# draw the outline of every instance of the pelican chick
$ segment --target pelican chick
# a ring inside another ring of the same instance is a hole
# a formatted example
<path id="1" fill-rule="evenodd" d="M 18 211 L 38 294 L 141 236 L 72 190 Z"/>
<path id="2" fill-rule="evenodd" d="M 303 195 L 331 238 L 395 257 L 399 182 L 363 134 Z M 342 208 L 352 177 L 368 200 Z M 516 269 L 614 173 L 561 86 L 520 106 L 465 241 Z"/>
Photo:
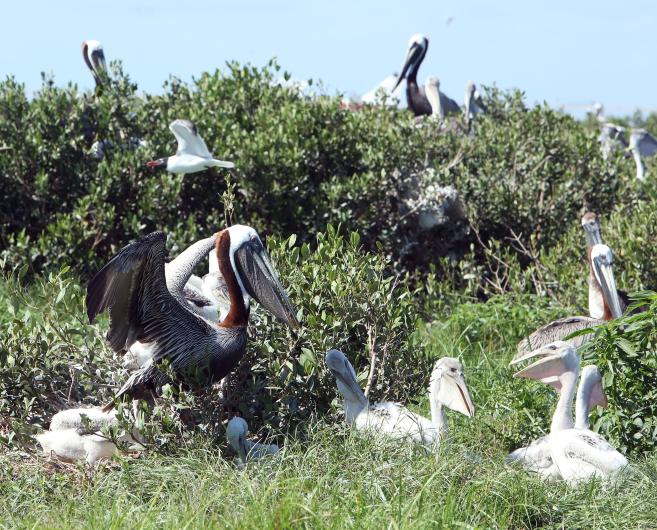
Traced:
<path id="1" fill-rule="evenodd" d="M 548 443 L 551 457 L 560 476 L 572 486 L 592 477 L 606 478 L 628 466 L 627 459 L 607 442 L 601 435 L 590 430 L 582 424 L 573 426 L 572 407 L 580 361 L 575 348 L 564 341 L 559 341 L 541 348 L 534 353 L 542 358 L 515 374 L 514 377 L 523 377 L 537 380 L 560 388 L 560 395 L 552 419 Z"/>
<path id="2" fill-rule="evenodd" d="M 239 460 L 242 466 L 251 461 L 257 461 L 264 457 L 276 454 L 280 450 L 276 444 L 264 444 L 247 439 L 248 431 L 248 423 L 242 418 L 235 415 L 228 423 L 226 430 L 226 436 L 232 448 L 237 452 Z"/>
<path id="3" fill-rule="evenodd" d="M 101 435 L 93 434 L 81 435 L 74 428 L 61 430 L 51 431 L 46 431 L 40 434 L 35 437 L 41 446 L 45 455 L 49 456 L 53 456 L 63 461 L 71 463 L 76 461 L 83 460 L 90 466 L 100 459 L 109 458 L 118 452 L 117 447 L 112 441 Z"/>
<path id="4" fill-rule="evenodd" d="M 212 167 L 235 168 L 232 162 L 215 159 L 198 133 L 196 126 L 191 120 L 177 119 L 170 124 L 169 128 L 176 138 L 178 147 L 175 155 L 147 162 L 149 168 L 159 168 L 177 174 L 185 174 L 203 171 Z"/>
<path id="5" fill-rule="evenodd" d="M 332 348 L 326 355 L 326 364 L 336 380 L 338 390 L 344 399 L 345 421 L 359 430 L 373 431 L 395 439 L 409 438 L 415 442 L 430 447 L 446 437 L 448 430 L 444 406 L 470 417 L 474 417 L 474 408 L 463 375 L 463 367 L 457 359 L 448 357 L 441 358 L 436 362 L 430 378 L 429 391 L 431 414 L 431 420 L 410 411 L 401 405 L 393 402 L 370 403 L 358 385 L 353 367 L 344 354 Z"/>

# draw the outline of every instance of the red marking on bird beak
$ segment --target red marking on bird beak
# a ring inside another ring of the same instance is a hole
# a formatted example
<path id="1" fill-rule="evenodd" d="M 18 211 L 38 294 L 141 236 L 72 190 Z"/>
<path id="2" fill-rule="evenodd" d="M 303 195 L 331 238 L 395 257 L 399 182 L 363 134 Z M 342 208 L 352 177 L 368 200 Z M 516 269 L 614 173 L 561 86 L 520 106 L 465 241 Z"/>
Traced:
<path id="1" fill-rule="evenodd" d="M 156 167 L 160 165 L 161 164 L 159 161 L 155 160 L 153 161 L 151 161 L 147 162 L 146 166 L 149 167 Z"/>

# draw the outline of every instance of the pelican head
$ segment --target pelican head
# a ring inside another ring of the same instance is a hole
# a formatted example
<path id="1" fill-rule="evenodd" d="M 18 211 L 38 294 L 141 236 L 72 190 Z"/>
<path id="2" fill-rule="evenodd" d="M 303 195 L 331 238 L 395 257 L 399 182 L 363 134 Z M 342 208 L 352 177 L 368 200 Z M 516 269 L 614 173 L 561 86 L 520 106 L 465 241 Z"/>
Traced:
<path id="1" fill-rule="evenodd" d="M 94 78 L 97 88 L 103 84 L 103 76 L 107 74 L 107 68 L 104 54 L 102 46 L 100 42 L 96 40 L 85 40 L 82 44 L 82 51 L 83 57 Z"/>
<path id="2" fill-rule="evenodd" d="M 428 49 L 429 42 L 427 37 L 421 34 L 415 34 L 410 38 L 406 57 L 402 66 L 401 72 L 393 89 L 394 91 L 402 80 L 412 73 L 416 74 L 419 67 Z"/>
<path id="3" fill-rule="evenodd" d="M 518 362 L 532 358 L 537 357 L 540 358 L 525 368 L 515 373 L 513 377 L 527 378 L 541 381 L 554 387 L 559 391 L 563 385 L 562 378 L 566 373 L 572 373 L 577 374 L 579 370 L 579 357 L 575 347 L 564 341 L 556 341 L 538 349 L 528 353 L 514 362 Z"/>
<path id="4" fill-rule="evenodd" d="M 430 398 L 435 400 L 442 405 L 470 417 L 474 417 L 474 407 L 464 377 L 462 364 L 456 358 L 448 357 L 443 357 L 436 362 L 433 369 L 430 380 Z"/>
<path id="5" fill-rule="evenodd" d="M 622 315 L 622 311 L 619 299 L 612 268 L 613 260 L 613 255 L 611 250 L 607 245 L 601 244 L 597 244 L 592 247 L 591 254 L 591 263 L 594 275 L 602 290 L 604 299 L 612 318 L 617 318 Z"/>
<path id="6" fill-rule="evenodd" d="M 226 436 L 228 441 L 232 448 L 236 451 L 243 462 L 246 462 L 248 451 L 246 447 L 246 437 L 248 434 L 248 424 L 243 418 L 235 416 L 228 423 L 226 430 Z"/>
<path id="7" fill-rule="evenodd" d="M 357 382 L 355 370 L 345 355 L 340 350 L 332 349 L 327 352 L 325 359 L 330 372 L 335 377 L 338 389 L 345 401 L 363 406 L 367 404 L 367 399 Z"/>
<path id="8" fill-rule="evenodd" d="M 470 98 L 474 98 L 475 96 L 476 89 L 476 85 L 473 80 L 469 80 L 466 84 L 466 87 L 465 92 L 466 96 Z"/>
<path id="9" fill-rule="evenodd" d="M 425 81 L 425 92 L 426 96 L 429 101 L 432 111 L 432 116 L 437 116 L 442 119 L 445 117 L 440 100 L 440 79 L 435 76 L 429 76 Z"/>
<path id="10" fill-rule="evenodd" d="M 604 408 L 609 404 L 602 385 L 602 376 L 597 366 L 593 365 L 588 365 L 582 369 L 580 391 L 585 395 L 589 394 L 588 405 L 589 407 L 600 406 Z"/>
<path id="11" fill-rule="evenodd" d="M 248 307 L 249 299 L 253 298 L 269 312 L 292 328 L 296 328 L 300 325 L 292 306 L 266 251 L 257 233 L 253 228 L 243 225 L 233 225 L 218 234 L 216 245 L 217 257 L 220 262 L 228 257 L 245 301 L 245 306 Z"/>
<path id="12" fill-rule="evenodd" d="M 597 244 L 602 244 L 600 229 L 599 219 L 597 214 L 589 211 L 584 214 L 581 220 L 581 224 L 585 232 L 587 246 L 591 247 Z"/>

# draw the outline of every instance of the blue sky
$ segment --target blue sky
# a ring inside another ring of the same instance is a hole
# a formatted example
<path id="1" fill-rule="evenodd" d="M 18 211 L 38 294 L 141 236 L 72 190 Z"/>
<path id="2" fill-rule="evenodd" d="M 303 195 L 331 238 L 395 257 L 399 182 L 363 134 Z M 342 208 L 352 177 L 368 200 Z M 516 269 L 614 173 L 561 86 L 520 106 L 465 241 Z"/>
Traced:
<path id="1" fill-rule="evenodd" d="M 438 74 L 444 91 L 460 102 L 467 79 L 504 88 L 520 87 L 531 101 L 547 101 L 577 113 L 596 100 L 604 103 L 608 114 L 628 113 L 636 108 L 657 110 L 657 64 L 654 53 L 657 24 L 657 1 L 567 0 L 430 0 L 361 2 L 337 0 L 329 2 L 261 0 L 218 1 L 94 0 L 25 0 L 3 4 L 3 30 L 0 34 L 0 77 L 12 74 L 31 91 L 40 87 L 40 71 L 52 72 L 59 85 L 71 80 L 88 89 L 93 83 L 80 55 L 80 42 L 88 37 L 102 41 L 108 60 L 120 58 L 131 77 L 146 91 L 158 91 L 170 73 L 187 80 L 203 71 L 223 67 L 226 60 L 234 59 L 261 65 L 273 56 L 297 78 L 322 79 L 329 92 L 364 93 L 401 66 L 409 37 L 416 32 L 428 35 L 431 44 L 418 78 Z"/>

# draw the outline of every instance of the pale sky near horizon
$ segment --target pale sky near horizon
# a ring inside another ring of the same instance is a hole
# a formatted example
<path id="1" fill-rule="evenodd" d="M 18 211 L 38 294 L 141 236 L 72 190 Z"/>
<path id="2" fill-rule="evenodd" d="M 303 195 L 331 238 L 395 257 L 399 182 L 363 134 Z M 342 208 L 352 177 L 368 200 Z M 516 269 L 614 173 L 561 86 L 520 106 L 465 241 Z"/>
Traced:
<path id="1" fill-rule="evenodd" d="M 12 74 L 32 92 L 40 87 L 40 71 L 52 72 L 58 85 L 72 81 L 87 89 L 94 83 L 79 53 L 82 39 L 101 40 L 108 60 L 121 59 L 125 70 L 144 92 L 158 92 L 170 73 L 187 81 L 204 71 L 223 67 L 228 59 L 262 65 L 273 57 L 296 78 L 322 80 L 329 93 L 363 94 L 402 65 L 410 35 L 422 32 L 430 38 L 429 51 L 418 76 L 421 83 L 429 74 L 441 77 L 441 90 L 461 102 L 466 80 L 524 90 L 529 102 L 544 101 L 579 114 L 597 100 L 604 104 L 608 114 L 627 114 L 636 109 L 657 110 L 657 69 L 651 36 L 657 28 L 657 0 L 613 1 L 435 0 L 351 2 L 343 0 L 322 3 L 296 0 L 245 0 L 238 3 L 204 0 L 195 2 L 143 0 L 72 0 L 68 1 L 26 0 L 3 5 L 4 24 L 0 37 L 0 79 Z"/>

